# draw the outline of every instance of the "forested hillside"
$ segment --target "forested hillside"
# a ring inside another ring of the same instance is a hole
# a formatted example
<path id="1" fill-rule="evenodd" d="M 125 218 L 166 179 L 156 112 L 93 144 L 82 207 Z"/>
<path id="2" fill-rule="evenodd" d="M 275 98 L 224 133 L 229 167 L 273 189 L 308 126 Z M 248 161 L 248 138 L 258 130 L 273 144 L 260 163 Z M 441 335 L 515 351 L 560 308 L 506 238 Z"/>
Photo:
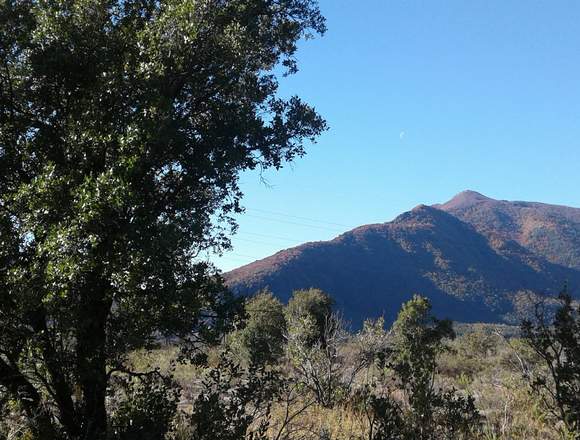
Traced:
<path id="1" fill-rule="evenodd" d="M 580 209 L 534 203 L 497 201 L 467 190 L 443 205 L 427 206 L 421 205 L 387 223 L 363 226 L 343 234 L 331 241 L 307 243 L 226 273 L 226 280 L 232 289 L 241 294 L 250 294 L 267 286 L 284 301 L 294 289 L 318 287 L 331 293 L 348 318 L 359 325 L 365 317 L 383 313 L 391 321 L 402 302 L 410 298 L 411 292 L 420 292 L 430 298 L 437 312 L 459 321 L 515 322 L 530 310 L 525 307 L 529 297 L 557 290 L 567 282 L 573 293 L 580 284 Z"/>

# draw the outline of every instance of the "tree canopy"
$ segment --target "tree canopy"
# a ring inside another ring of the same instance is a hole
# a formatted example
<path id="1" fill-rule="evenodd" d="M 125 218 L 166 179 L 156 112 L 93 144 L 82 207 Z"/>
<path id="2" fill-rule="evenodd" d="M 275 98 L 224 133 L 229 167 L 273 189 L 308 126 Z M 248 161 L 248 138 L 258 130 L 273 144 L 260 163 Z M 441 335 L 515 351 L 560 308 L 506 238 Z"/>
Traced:
<path id="1" fill-rule="evenodd" d="M 332 312 L 334 301 L 326 292 L 316 288 L 309 288 L 311 289 L 297 290 L 293 292 L 285 311 L 286 320 L 289 330 L 293 330 L 312 345 L 324 339 L 325 329 Z"/>
<path id="2" fill-rule="evenodd" d="M 246 301 L 245 306 L 246 319 L 244 328 L 233 333 L 232 337 L 234 345 L 243 361 L 259 365 L 277 362 L 284 352 L 284 336 L 286 329 L 286 323 L 284 315 L 284 305 L 270 291 L 264 289 Z"/>
<path id="3" fill-rule="evenodd" d="M 325 31 L 324 20 L 313 0 L 90 0 L 64 1 L 7 0 L 0 3 L 0 321 L 0 387 L 18 401 L 43 437 L 104 438 L 107 426 L 105 398 L 109 381 L 114 374 L 130 374 L 124 356 L 133 348 L 151 346 L 159 336 L 186 338 L 193 343 L 210 338 L 227 318 L 230 298 L 211 265 L 199 258 L 208 250 L 220 252 L 229 246 L 227 234 L 236 227 L 230 214 L 242 211 L 237 177 L 242 170 L 276 168 L 304 153 L 304 141 L 315 139 L 325 128 L 325 123 L 313 108 L 296 97 L 285 100 L 277 97 L 277 72 L 291 74 L 297 71 L 295 55 L 299 38 Z"/>

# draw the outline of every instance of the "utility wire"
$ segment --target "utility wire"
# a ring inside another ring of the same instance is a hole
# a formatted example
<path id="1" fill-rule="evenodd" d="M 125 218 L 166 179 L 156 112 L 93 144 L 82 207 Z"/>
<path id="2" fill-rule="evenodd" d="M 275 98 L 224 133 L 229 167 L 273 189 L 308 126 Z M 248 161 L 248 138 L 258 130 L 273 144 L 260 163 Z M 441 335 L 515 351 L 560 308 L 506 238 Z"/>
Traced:
<path id="1" fill-rule="evenodd" d="M 264 220 L 306 227 L 333 232 L 343 233 L 344 230 L 336 228 L 310 224 L 299 222 L 268 217 L 260 215 L 244 214 L 248 217 L 256 218 Z M 267 214 L 294 219 L 323 224 L 348 228 L 352 228 L 350 226 L 334 222 L 330 222 L 301 216 L 296 216 L 288 214 L 260 209 L 254 208 L 248 208 L 246 210 Z M 254 260 L 258 260 L 267 257 L 258 257 L 242 254 L 230 253 L 218 257 L 218 259 L 226 259 L 241 262 L 248 263 Z M 252 232 L 240 232 L 239 235 L 248 235 L 286 241 L 298 244 L 307 242 L 308 240 L 301 241 L 296 239 Z M 282 245 L 278 243 L 272 243 L 261 241 L 246 239 L 235 236 L 231 239 L 250 243 L 278 247 Z"/>
<path id="2" fill-rule="evenodd" d="M 232 257 L 224 255 L 224 256 L 218 258 L 218 261 L 222 259 L 239 262 L 246 264 L 253 262 L 253 260 L 249 259 L 247 259 Z"/>
<path id="3" fill-rule="evenodd" d="M 351 226 L 346 225 L 338 223 L 315 219 L 283 213 L 254 208 L 246 208 L 247 210 L 252 211 L 268 214 L 280 216 L 291 218 L 313 222 L 326 224 L 336 226 L 351 228 Z"/>
<path id="4" fill-rule="evenodd" d="M 273 243 L 262 241 L 252 240 L 241 238 L 233 237 L 231 242 L 240 241 L 255 244 L 270 246 L 277 247 L 282 247 L 285 245 L 278 243 Z"/>
<path id="5" fill-rule="evenodd" d="M 258 257 L 250 255 L 235 253 L 230 253 L 226 255 L 231 255 L 237 257 L 243 257 L 250 258 L 256 260 L 263 258 L 266 258 L 264 257 Z"/>
<path id="6" fill-rule="evenodd" d="M 237 232 L 237 235 L 251 235 L 261 237 L 287 241 L 297 243 L 303 243 L 309 240 L 307 240 L 299 241 L 301 240 L 292 239 L 285 237 L 276 236 L 272 235 L 258 233 L 252 232 L 245 232 L 241 231 L 243 232 Z"/>
<path id="7" fill-rule="evenodd" d="M 307 227 L 323 230 L 334 232 L 343 232 L 345 231 L 335 228 L 331 228 L 315 225 L 311 225 L 292 221 L 277 219 L 261 216 L 250 214 L 245 214 L 245 217 L 249 217 L 272 221 L 281 223 L 290 224 Z"/>

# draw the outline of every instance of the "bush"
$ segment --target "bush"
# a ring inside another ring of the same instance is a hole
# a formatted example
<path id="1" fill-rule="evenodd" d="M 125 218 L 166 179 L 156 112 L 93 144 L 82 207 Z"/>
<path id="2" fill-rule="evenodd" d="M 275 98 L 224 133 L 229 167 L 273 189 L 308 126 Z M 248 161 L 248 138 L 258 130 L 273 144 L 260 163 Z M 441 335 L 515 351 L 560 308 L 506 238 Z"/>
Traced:
<path id="1" fill-rule="evenodd" d="M 131 376 L 127 379 L 121 381 L 117 378 L 118 388 L 122 390 L 123 398 L 111 416 L 111 425 L 114 438 L 120 440 L 154 440 L 163 439 L 170 430 L 172 421 L 176 415 L 177 405 L 179 395 L 177 387 L 170 379 L 156 372 L 148 374 Z"/>
<path id="2" fill-rule="evenodd" d="M 548 320 L 544 309 L 541 304 L 537 304 L 535 322 L 527 320 L 522 323 L 522 336 L 531 349 L 541 358 L 544 370 L 537 370 L 527 369 L 526 375 L 533 392 L 540 396 L 550 412 L 564 424 L 564 432 L 580 437 L 580 307 L 573 305 L 572 299 L 565 288 L 558 298 L 560 303 L 553 319 Z"/>
<path id="3" fill-rule="evenodd" d="M 282 380 L 276 372 L 268 369 L 263 365 L 251 364 L 246 370 L 233 361 L 227 353 L 222 353 L 219 364 L 214 368 L 210 369 L 202 385 L 202 391 L 194 402 L 193 411 L 190 419 L 191 435 L 191 440 L 239 440 L 243 439 L 260 440 L 266 440 L 271 407 L 282 385 Z"/>
<path id="4" fill-rule="evenodd" d="M 464 398 L 456 395 L 454 391 L 441 392 L 435 385 L 435 377 L 438 356 L 449 348 L 445 341 L 455 337 L 451 322 L 447 320 L 438 320 L 431 313 L 431 303 L 425 298 L 417 295 L 404 304 L 393 326 L 393 337 L 392 354 L 387 364 L 394 373 L 400 388 L 404 391 L 408 404 L 408 410 L 405 415 L 406 435 L 418 440 L 445 438 L 457 438 L 461 435 L 467 435 L 474 426 L 473 422 L 480 419 L 472 398 Z"/>
<path id="5" fill-rule="evenodd" d="M 307 290 L 298 290 L 294 292 L 285 309 L 286 322 L 289 330 L 295 333 L 300 331 L 304 340 L 307 344 L 312 345 L 320 341 L 324 342 L 325 327 L 329 316 L 331 315 L 334 303 L 331 297 L 320 289 L 311 288 Z"/>
<path id="6" fill-rule="evenodd" d="M 231 335 L 233 345 L 241 358 L 245 363 L 264 364 L 275 364 L 284 353 L 284 349 L 286 325 L 282 303 L 268 291 L 264 289 L 245 303 L 246 320 L 244 328 L 235 332 Z"/>

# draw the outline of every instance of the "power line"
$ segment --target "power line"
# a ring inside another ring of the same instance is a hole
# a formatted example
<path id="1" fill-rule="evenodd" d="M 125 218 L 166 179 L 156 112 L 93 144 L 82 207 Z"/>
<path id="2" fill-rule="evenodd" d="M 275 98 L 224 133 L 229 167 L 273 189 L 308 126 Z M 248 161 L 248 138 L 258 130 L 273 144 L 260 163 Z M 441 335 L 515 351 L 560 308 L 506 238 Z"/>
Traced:
<path id="1" fill-rule="evenodd" d="M 255 244 L 270 246 L 278 248 L 279 247 L 284 247 L 284 245 L 279 243 L 273 243 L 262 241 L 252 240 L 234 237 L 232 239 L 233 242 L 238 241 Z"/>
<path id="2" fill-rule="evenodd" d="M 230 255 L 238 257 L 244 257 L 251 258 L 257 260 L 262 258 L 259 257 L 257 257 L 249 255 L 236 253 L 230 253 L 226 255 Z M 261 257 L 263 258 L 265 257 Z"/>
<path id="3" fill-rule="evenodd" d="M 310 225 L 308 224 L 290 221 L 286 220 L 276 219 L 260 216 L 249 214 L 244 215 L 247 217 L 257 218 L 265 220 L 277 222 L 281 223 L 290 224 L 307 227 L 323 230 L 334 232 L 345 232 L 342 230 L 314 225 Z"/>
<path id="4" fill-rule="evenodd" d="M 346 225 L 338 223 L 315 219 L 301 216 L 297 216 L 289 214 L 271 211 L 261 209 L 253 208 L 246 208 L 247 210 L 254 211 L 274 215 L 286 217 L 313 222 L 318 223 L 328 224 L 330 225 L 351 228 L 351 226 Z"/>
<path id="5" fill-rule="evenodd" d="M 260 237 L 269 238 L 287 241 L 297 243 L 303 243 L 307 241 L 309 240 L 307 240 L 299 241 L 301 240 L 292 239 L 285 237 L 276 236 L 272 235 L 258 233 L 252 232 L 239 232 L 236 234 L 241 235 L 251 235 Z"/>
<path id="6" fill-rule="evenodd" d="M 218 261 L 222 259 L 228 260 L 245 263 L 247 264 L 252 262 L 255 260 L 244 258 L 238 258 L 225 255 L 222 256 L 217 258 Z"/>

